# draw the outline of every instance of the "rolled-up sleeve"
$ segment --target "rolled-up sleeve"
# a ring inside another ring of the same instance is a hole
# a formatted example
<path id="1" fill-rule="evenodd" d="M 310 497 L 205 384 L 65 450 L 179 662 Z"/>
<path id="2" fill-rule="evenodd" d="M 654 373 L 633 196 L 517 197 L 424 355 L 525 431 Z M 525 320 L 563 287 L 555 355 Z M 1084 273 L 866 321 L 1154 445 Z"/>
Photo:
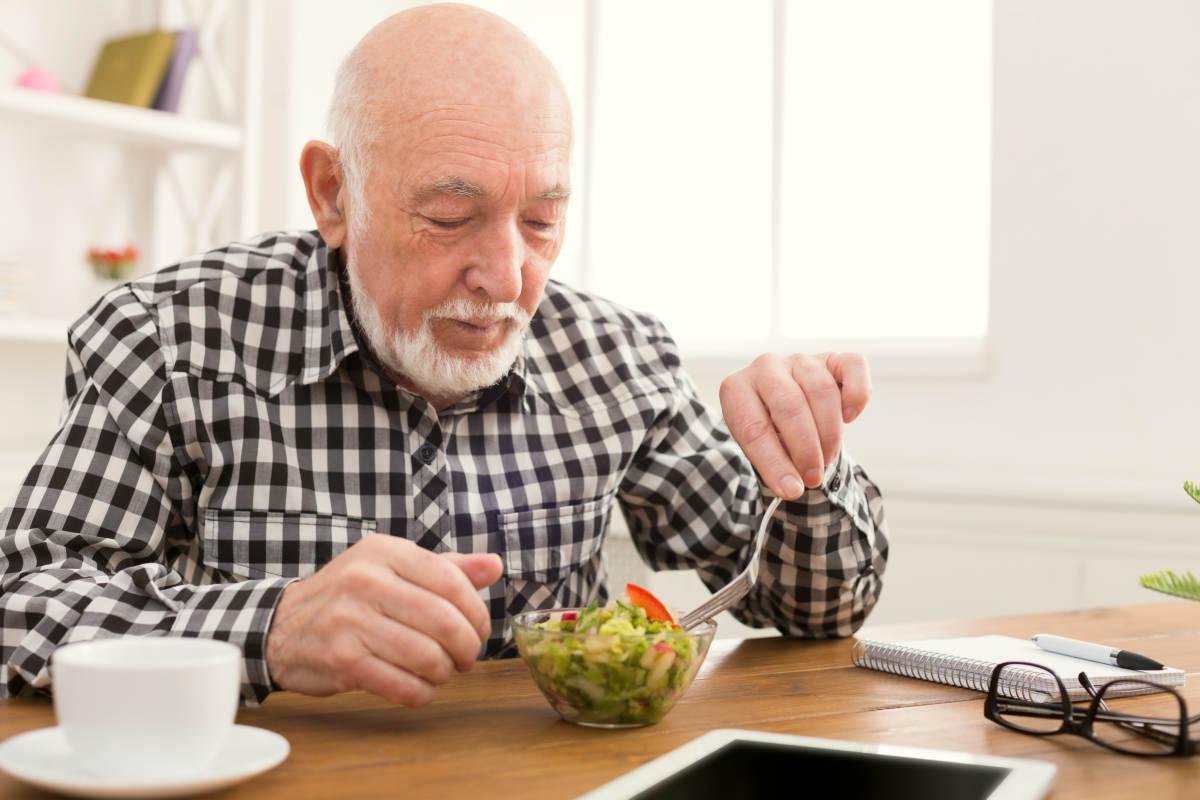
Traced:
<path id="1" fill-rule="evenodd" d="M 115 635 L 168 635 L 206 637 L 231 641 L 244 650 L 243 700 L 260 702 L 271 690 L 265 655 L 266 632 L 286 579 L 225 582 L 218 573 L 190 581 L 170 567 L 173 555 L 192 546 L 193 532 L 187 520 L 192 496 L 186 466 L 177 460 L 166 399 L 171 390 L 153 316 L 130 288 L 125 287 L 99 303 L 70 332 L 64 411 L 60 429 L 25 478 L 12 505 L 0 513 L 0 697 L 18 696 L 50 688 L 50 656 L 62 644 Z"/>
<path id="2" fill-rule="evenodd" d="M 708 408 L 683 370 L 674 342 L 660 324 L 657 340 L 663 369 L 673 374 L 674 394 L 671 410 L 656 421 L 622 481 L 619 497 L 634 543 L 644 560 L 654 569 L 696 569 L 705 586 L 716 592 L 748 565 L 751 541 L 771 495 L 721 419 Z M 822 488 L 809 490 L 799 499 L 782 503 L 772 522 L 763 551 L 758 581 L 753 591 L 730 611 L 736 619 L 755 628 L 773 626 L 785 635 L 810 638 L 845 637 L 859 628 L 878 601 L 889 550 L 881 492 L 845 449 L 829 468 Z"/>

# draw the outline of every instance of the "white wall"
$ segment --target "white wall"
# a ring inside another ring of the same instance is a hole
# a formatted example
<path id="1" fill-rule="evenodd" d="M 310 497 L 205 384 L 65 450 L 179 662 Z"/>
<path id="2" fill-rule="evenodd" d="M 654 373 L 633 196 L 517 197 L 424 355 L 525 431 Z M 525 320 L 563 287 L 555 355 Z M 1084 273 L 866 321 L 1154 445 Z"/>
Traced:
<path id="1" fill-rule="evenodd" d="M 1179 489 L 1183 478 L 1200 479 L 1200 367 L 1193 309 L 1200 293 L 1196 227 L 1200 206 L 1200 11 L 1182 0 L 1150 0 L 1135 4 L 1114 0 L 1000 0 L 996 4 L 990 367 L 984 373 L 921 379 L 879 374 L 872 406 L 848 432 L 848 446 L 884 489 L 894 553 L 876 622 L 1141 601 L 1153 597 L 1135 586 L 1138 573 L 1162 567 L 1200 568 L 1200 513 Z M 16 478 L 53 430 L 61 379 L 61 348 L 0 345 L 0 358 L 11 378 L 0 385 L 0 496 L 9 497 Z M 327 93 L 335 60 L 384 4 L 350 4 L 336 14 L 363 14 L 331 32 L 319 4 L 299 1 L 288 45 L 307 71 L 305 80 L 269 90 L 275 102 L 298 93 Z M 278 168 L 263 190 L 265 228 L 296 215 L 298 143 L 322 128 L 308 106 L 263 150 L 292 165 Z M 730 365 L 690 356 L 687 362 L 710 399 Z M 654 587 L 671 587 L 676 605 L 687 605 L 688 576 L 657 577 Z M 42 232 L 70 225 L 73 209 L 55 209 L 45 214 Z"/>

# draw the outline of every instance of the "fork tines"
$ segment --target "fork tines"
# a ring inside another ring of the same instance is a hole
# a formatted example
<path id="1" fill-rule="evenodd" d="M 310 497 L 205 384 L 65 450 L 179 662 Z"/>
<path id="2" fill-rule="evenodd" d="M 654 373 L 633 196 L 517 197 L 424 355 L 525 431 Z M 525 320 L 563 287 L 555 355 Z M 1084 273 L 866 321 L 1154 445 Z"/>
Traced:
<path id="1" fill-rule="evenodd" d="M 685 628 L 709 618 L 731 606 L 747 594 L 750 588 L 748 579 L 744 576 L 724 587 L 706 602 L 679 620 L 679 624 Z"/>

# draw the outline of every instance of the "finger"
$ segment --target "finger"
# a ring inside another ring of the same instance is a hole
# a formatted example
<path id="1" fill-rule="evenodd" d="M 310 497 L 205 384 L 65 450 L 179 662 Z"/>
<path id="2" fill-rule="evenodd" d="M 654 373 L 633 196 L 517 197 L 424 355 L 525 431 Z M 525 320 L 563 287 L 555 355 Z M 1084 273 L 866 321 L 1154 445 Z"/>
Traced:
<path id="1" fill-rule="evenodd" d="M 415 582 L 412 577 L 435 571 L 419 557 L 408 559 L 398 559 L 392 569 L 378 561 L 357 563 L 348 567 L 350 579 L 346 581 L 346 590 L 371 610 L 423 633 L 435 641 L 450 655 L 458 669 L 465 671 L 472 667 L 483 642 L 491 632 L 490 617 L 484 633 L 463 615 L 460 609 L 450 601 Z M 423 552 L 437 568 L 458 574 L 457 579 L 469 586 L 464 575 L 454 566 L 410 543 L 411 556 Z M 388 547 L 384 557 L 393 557 L 395 548 Z M 482 602 L 471 589 L 471 595 L 482 607 Z M 406 574 L 401 574 L 395 570 L 404 570 Z M 395 544 L 403 544 L 398 540 L 393 540 Z"/>
<path id="2" fill-rule="evenodd" d="M 811 406 L 811 402 L 794 376 L 787 361 L 778 357 L 767 357 L 760 362 L 762 366 L 754 373 L 755 389 L 765 405 L 795 468 L 799 471 L 803 483 L 810 487 L 819 485 L 824 468 L 821 439 Z"/>
<path id="3" fill-rule="evenodd" d="M 835 353 L 828 356 L 826 363 L 837 383 L 841 386 L 842 398 L 843 419 L 847 424 L 861 414 L 870 400 L 872 389 L 869 367 L 865 356 L 858 353 Z"/>
<path id="4" fill-rule="evenodd" d="M 495 554 L 464 554 L 448 552 L 439 555 L 453 563 L 465 573 L 468 579 L 477 590 L 481 590 L 495 583 L 501 577 L 503 570 L 503 565 L 499 555 Z"/>
<path id="5" fill-rule="evenodd" d="M 775 494 L 786 499 L 795 499 L 803 494 L 804 488 L 794 464 L 779 438 L 766 407 L 749 381 L 742 379 L 731 379 L 722 383 L 720 391 L 722 409 L 731 434 L 765 482 Z"/>
<path id="6" fill-rule="evenodd" d="M 378 609 L 394 621 L 418 631 L 433 640 L 447 652 L 454 662 L 456 669 L 464 672 L 470 670 L 478 656 L 482 643 L 487 639 L 463 615 L 458 607 L 443 597 L 405 579 Z M 491 633 L 489 621 L 487 636 Z"/>
<path id="7" fill-rule="evenodd" d="M 393 569 L 404 578 L 447 600 L 459 609 L 459 616 L 465 618 L 479 633 L 482 642 L 491 634 L 491 615 L 476 589 L 463 571 L 446 559 L 405 540 L 394 540 L 407 552 L 399 552 L 392 562 Z"/>
<path id="8" fill-rule="evenodd" d="M 401 624 L 385 615 L 379 614 L 372 617 L 371 623 L 365 627 L 362 638 L 372 653 L 389 664 L 398 667 L 435 686 L 446 683 L 453 675 L 456 665 L 451 655 L 437 642 L 425 634 L 406 625 Z"/>
<path id="9" fill-rule="evenodd" d="M 352 679 L 356 688 L 363 689 L 392 703 L 412 707 L 422 706 L 432 701 L 435 691 L 432 685 L 407 671 L 396 667 L 373 655 L 366 655 L 357 661 L 353 668 Z"/>
<path id="10" fill-rule="evenodd" d="M 833 463 L 841 447 L 843 423 L 842 418 L 842 400 L 841 391 L 834 377 L 822 359 L 803 354 L 792 357 L 791 374 L 800 387 L 808 402 L 808 407 L 818 435 L 823 458 L 821 468 L 815 476 L 805 472 L 805 483 L 811 487 L 819 486 L 824 474 L 824 466 Z"/>

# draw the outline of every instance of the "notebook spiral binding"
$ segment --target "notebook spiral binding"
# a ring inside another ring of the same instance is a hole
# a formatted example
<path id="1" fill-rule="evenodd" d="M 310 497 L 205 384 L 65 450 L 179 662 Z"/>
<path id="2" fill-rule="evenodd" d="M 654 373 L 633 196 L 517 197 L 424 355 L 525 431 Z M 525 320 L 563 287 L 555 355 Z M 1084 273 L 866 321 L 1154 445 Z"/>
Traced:
<path id="1" fill-rule="evenodd" d="M 985 661 L 928 652 L 905 646 L 878 642 L 865 643 L 859 640 L 854 647 L 853 659 L 856 666 L 887 672 L 913 678 L 987 692 L 994 665 Z M 1004 670 L 1004 680 L 998 688 L 1000 695 L 1031 702 L 1040 702 L 1057 693 L 1057 686 L 1048 685 L 1049 676 L 1038 670 L 1015 666 Z"/>

